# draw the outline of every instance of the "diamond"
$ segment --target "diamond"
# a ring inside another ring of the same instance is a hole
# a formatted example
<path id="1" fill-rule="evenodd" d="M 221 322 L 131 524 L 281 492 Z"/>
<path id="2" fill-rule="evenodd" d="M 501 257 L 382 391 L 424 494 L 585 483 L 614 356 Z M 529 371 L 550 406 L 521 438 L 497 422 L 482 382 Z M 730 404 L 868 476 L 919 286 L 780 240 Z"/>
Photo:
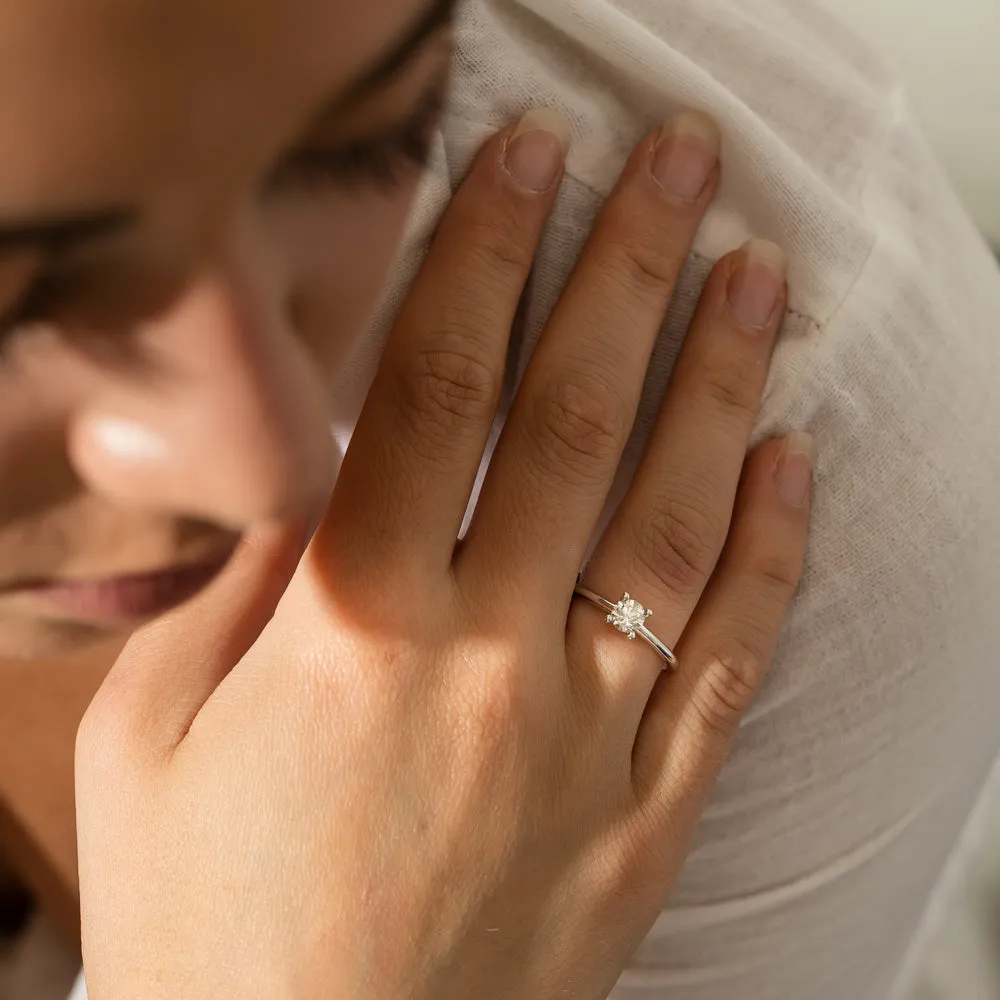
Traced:
<path id="1" fill-rule="evenodd" d="M 652 615 L 652 611 L 647 610 L 638 602 L 631 598 L 627 591 L 621 600 L 615 606 L 614 610 L 607 617 L 606 621 L 624 634 L 631 640 L 636 638 L 636 629 L 644 625 L 647 619 Z"/>

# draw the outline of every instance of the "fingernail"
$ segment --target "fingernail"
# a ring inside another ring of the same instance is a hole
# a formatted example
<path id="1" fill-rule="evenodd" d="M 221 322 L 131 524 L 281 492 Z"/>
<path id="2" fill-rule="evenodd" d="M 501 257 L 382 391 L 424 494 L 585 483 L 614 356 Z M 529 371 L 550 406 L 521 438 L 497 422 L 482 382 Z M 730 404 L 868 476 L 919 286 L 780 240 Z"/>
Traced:
<path id="1" fill-rule="evenodd" d="M 730 308 L 740 322 L 752 328 L 763 329 L 770 325 L 781 293 L 785 283 L 787 271 L 787 256 L 779 246 L 766 240 L 749 240 L 742 250 L 743 257 L 736 266 L 729 281 L 728 291 Z"/>
<path id="2" fill-rule="evenodd" d="M 816 446 L 814 438 L 809 434 L 797 432 L 786 438 L 776 467 L 776 481 L 778 490 L 783 499 L 791 506 L 801 508 L 807 503 L 812 489 L 813 471 L 816 454 Z"/>
<path id="3" fill-rule="evenodd" d="M 103 451 L 121 459 L 149 461 L 162 458 L 168 451 L 166 443 L 159 435 L 136 423 L 120 418 L 105 417 L 97 420 L 93 423 L 91 430 L 95 441 Z"/>
<path id="4" fill-rule="evenodd" d="M 520 186 L 533 193 L 545 193 L 554 185 L 560 174 L 571 140 L 569 124 L 562 115 L 551 109 L 534 109 L 524 115 L 508 141 L 504 163 L 508 172 Z"/>
<path id="5" fill-rule="evenodd" d="M 718 162 L 721 145 L 721 135 L 714 121 L 696 112 L 684 112 L 667 123 L 662 130 L 653 163 L 653 174 L 657 181 L 668 193 L 685 202 L 696 202 L 702 193 L 714 168 Z"/>

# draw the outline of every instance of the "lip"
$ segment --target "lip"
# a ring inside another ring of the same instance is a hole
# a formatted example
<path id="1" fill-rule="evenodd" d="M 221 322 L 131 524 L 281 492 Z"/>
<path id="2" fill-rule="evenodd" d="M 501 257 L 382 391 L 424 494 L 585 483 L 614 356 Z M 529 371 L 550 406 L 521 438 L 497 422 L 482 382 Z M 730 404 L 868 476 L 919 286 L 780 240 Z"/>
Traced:
<path id="1" fill-rule="evenodd" d="M 114 624 L 132 623 L 156 617 L 189 600 L 206 587 L 220 574 L 231 558 L 234 548 L 199 563 L 174 567 L 166 570 L 95 580 L 73 580 L 41 581 L 18 588 L 18 592 L 65 618 L 83 622 Z"/>

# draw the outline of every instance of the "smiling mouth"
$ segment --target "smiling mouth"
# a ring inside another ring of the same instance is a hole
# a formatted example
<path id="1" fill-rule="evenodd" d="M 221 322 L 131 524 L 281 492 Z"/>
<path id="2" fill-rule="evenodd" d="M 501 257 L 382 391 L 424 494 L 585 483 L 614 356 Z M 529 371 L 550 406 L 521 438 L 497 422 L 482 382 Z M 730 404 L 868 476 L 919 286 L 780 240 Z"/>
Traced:
<path id="1" fill-rule="evenodd" d="M 159 616 L 195 596 L 216 578 L 229 562 L 236 544 L 225 551 L 199 563 L 175 567 L 164 570 L 96 580 L 50 580 L 32 581 L 5 588 L 4 593 L 22 595 L 48 611 L 76 621 L 108 624 L 136 622 Z"/>

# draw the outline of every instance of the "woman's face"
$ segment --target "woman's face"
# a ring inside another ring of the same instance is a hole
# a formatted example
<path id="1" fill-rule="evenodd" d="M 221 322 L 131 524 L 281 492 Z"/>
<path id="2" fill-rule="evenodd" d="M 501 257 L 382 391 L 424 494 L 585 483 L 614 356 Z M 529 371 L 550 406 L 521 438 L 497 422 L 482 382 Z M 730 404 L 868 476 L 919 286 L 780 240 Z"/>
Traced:
<path id="1" fill-rule="evenodd" d="M 335 465 L 328 419 L 328 386 L 370 313 L 403 226 L 446 83 L 449 3 L 427 0 L 5 0 L 0 18 L 0 655 L 49 655 L 112 632 L 126 632 L 188 596 L 214 575 L 248 527 L 317 513 L 328 494 Z"/>

